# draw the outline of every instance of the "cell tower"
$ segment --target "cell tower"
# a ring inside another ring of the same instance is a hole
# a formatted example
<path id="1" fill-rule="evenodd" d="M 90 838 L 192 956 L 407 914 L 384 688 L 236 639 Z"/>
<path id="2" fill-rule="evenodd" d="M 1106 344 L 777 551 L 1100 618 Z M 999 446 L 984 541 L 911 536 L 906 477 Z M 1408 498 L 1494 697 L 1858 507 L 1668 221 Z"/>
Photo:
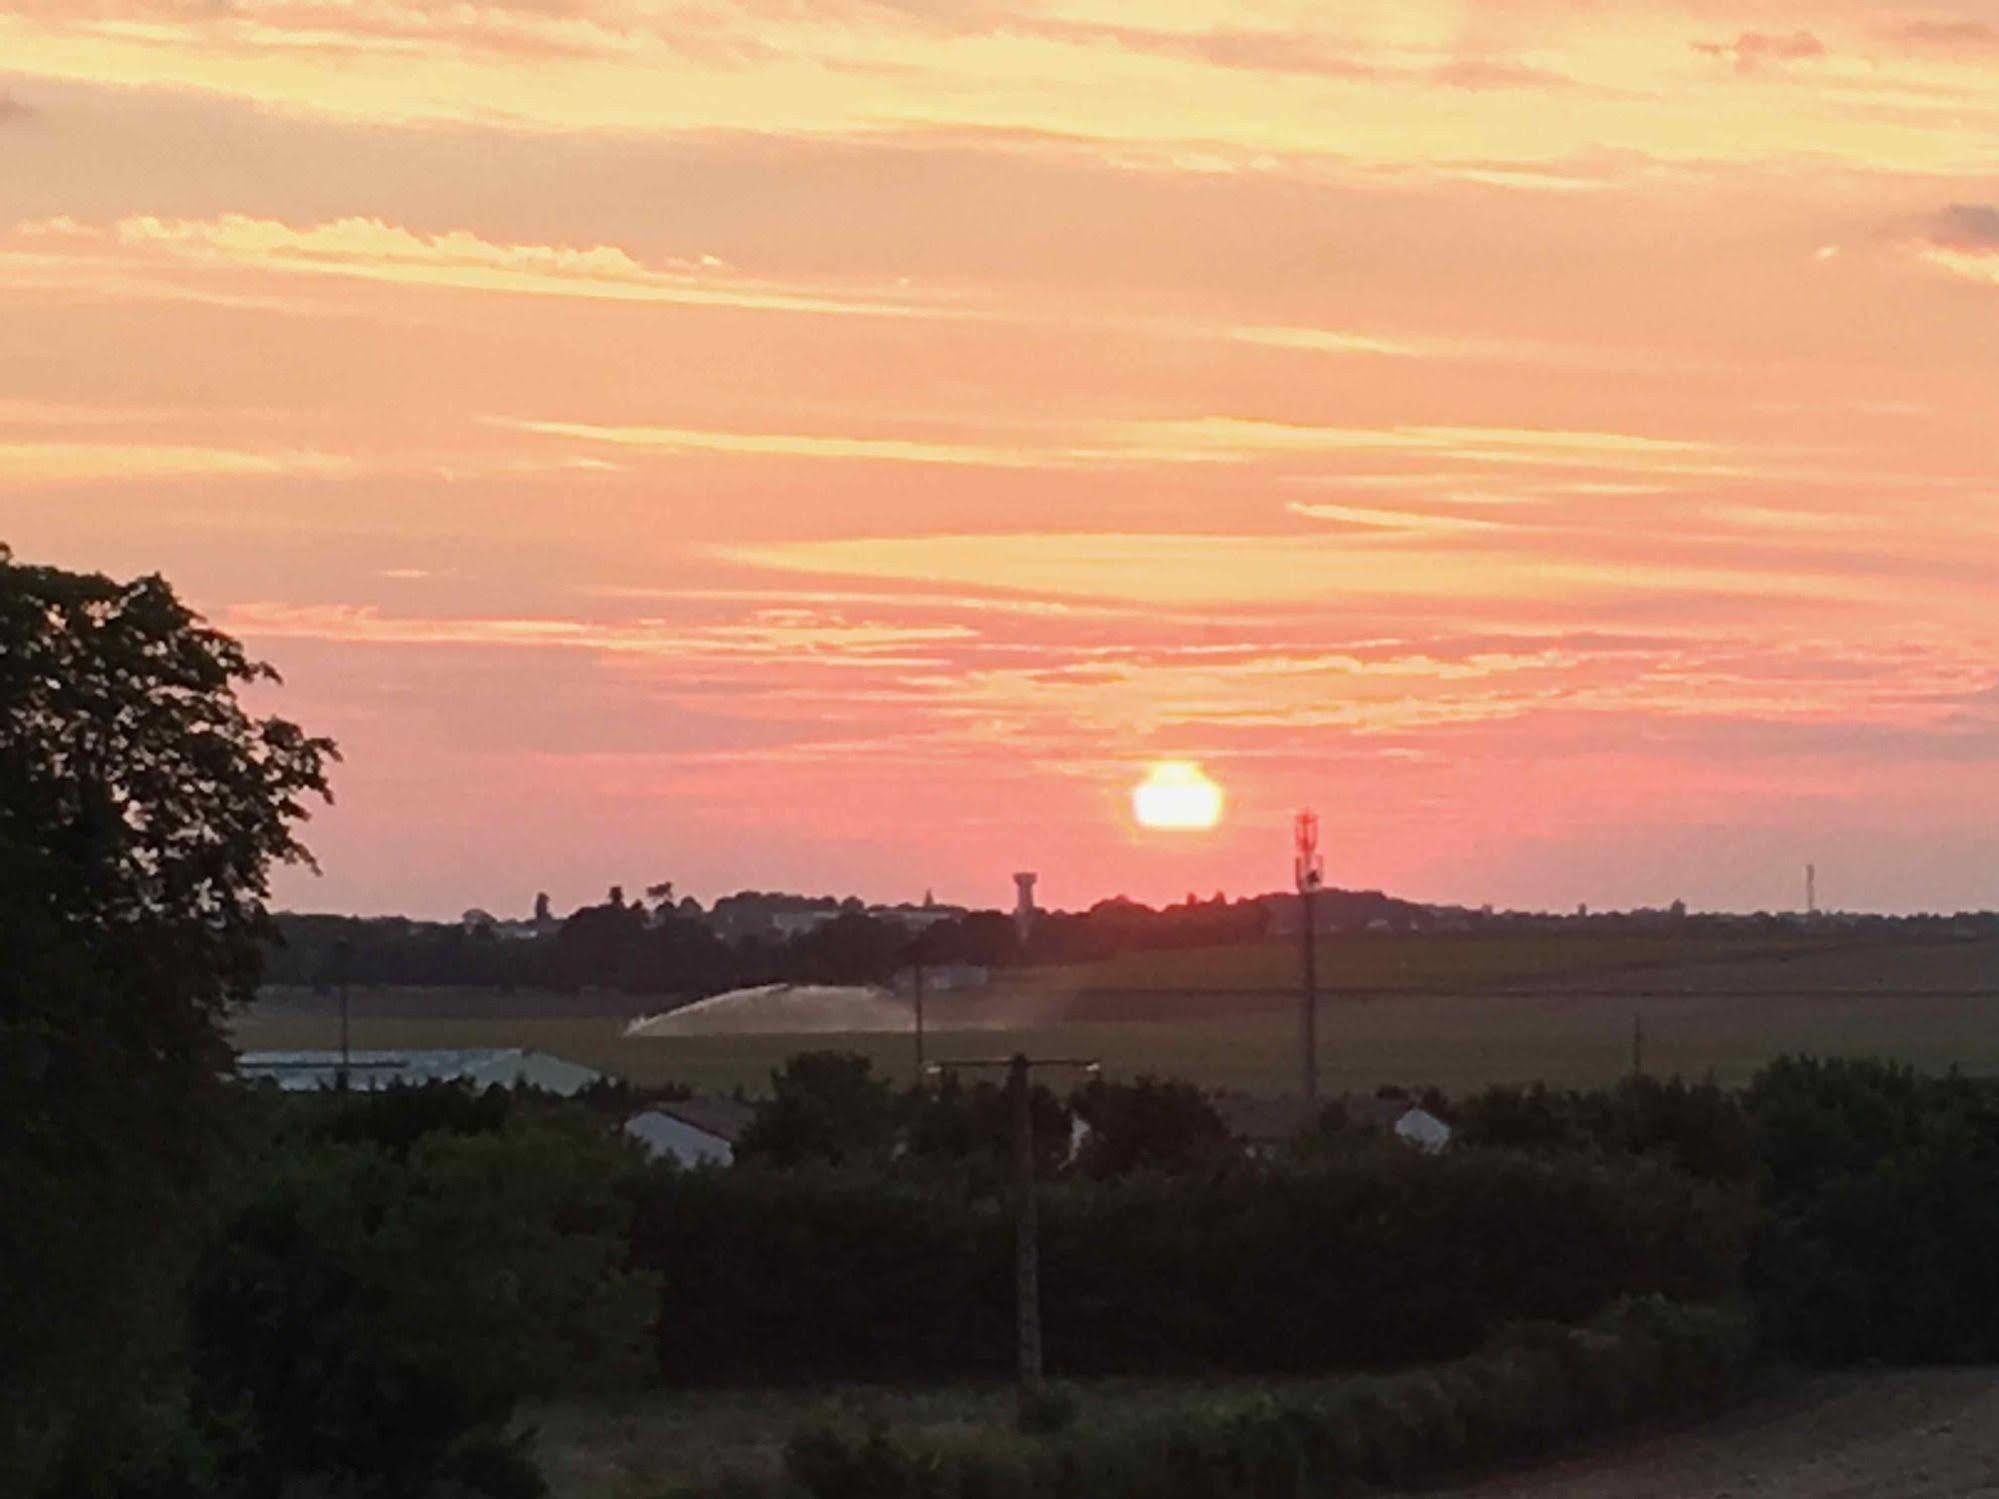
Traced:
<path id="1" fill-rule="evenodd" d="M 1296 817 L 1294 873 L 1300 900 L 1301 962 L 1302 983 L 1300 1033 L 1303 1093 L 1308 1104 L 1316 1103 L 1319 1090 L 1316 997 L 1315 915 L 1313 897 L 1323 882 L 1323 864 L 1318 851 L 1319 821 L 1314 811 L 1304 809 Z"/>
<path id="2" fill-rule="evenodd" d="M 1315 812 L 1307 809 L 1297 814 L 1295 825 L 1295 854 L 1294 871 L 1297 887 L 1302 893 L 1318 889 L 1323 879 L 1323 863 L 1318 851 L 1319 821 Z"/>

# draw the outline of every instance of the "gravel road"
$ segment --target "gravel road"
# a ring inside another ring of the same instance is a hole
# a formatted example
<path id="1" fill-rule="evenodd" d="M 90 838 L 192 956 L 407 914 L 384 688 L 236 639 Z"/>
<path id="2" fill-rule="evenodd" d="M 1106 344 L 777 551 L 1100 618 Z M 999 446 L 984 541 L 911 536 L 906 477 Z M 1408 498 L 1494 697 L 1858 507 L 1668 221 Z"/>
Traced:
<path id="1" fill-rule="evenodd" d="M 1781 1496 L 1785 1499 L 1959 1499 L 1975 1495 L 1999 1495 L 1999 1369 L 1872 1372 L 1812 1378 L 1699 1427 L 1453 1491 L 1451 1499 L 1739 1499 L 1743 1496 Z"/>

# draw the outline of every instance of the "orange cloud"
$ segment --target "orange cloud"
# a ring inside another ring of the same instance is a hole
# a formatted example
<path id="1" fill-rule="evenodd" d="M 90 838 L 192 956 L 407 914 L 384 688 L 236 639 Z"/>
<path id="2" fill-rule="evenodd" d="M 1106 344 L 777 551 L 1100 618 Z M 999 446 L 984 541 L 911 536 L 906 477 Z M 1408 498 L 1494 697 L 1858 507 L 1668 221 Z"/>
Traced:
<path id="1" fill-rule="evenodd" d="M 721 548 L 719 555 L 737 564 L 822 575 L 904 581 L 942 580 L 980 589 L 1011 589 L 1057 596 L 1183 606 L 1260 603 L 1294 606 L 1340 599 L 1351 601 L 1435 600 L 1444 608 L 1468 609 L 1501 601 L 1607 598 L 1636 591 L 1735 594 L 1769 601 L 1853 598 L 1853 584 L 1804 572 L 1709 564 L 1671 564 L 1516 552 L 1498 553 L 1416 546 L 1364 546 L 1326 536 L 1085 533 L 937 535 Z"/>
<path id="2" fill-rule="evenodd" d="M 1715 56 L 1732 60 L 1738 72 L 1751 73 L 1768 66 L 1823 58 L 1828 54 L 1825 44 L 1809 31 L 1800 30 L 1785 34 L 1746 31 L 1729 43 L 1696 43 L 1696 50 Z"/>
<path id="3" fill-rule="evenodd" d="M 941 301 L 923 307 L 906 296 L 872 295 L 858 288 L 851 295 L 764 282 L 737 274 L 714 256 L 699 256 L 664 266 L 648 266 L 618 247 L 496 243 L 464 230 L 425 235 L 379 219 L 354 217 L 302 227 L 240 214 L 226 214 L 211 220 L 191 220 L 133 216 L 101 229 L 66 218 L 26 222 L 15 229 L 19 238 L 88 255 L 119 251 L 156 263 L 193 268 L 352 278 L 416 287 L 844 316 L 949 315 L 952 309 Z"/>
<path id="4" fill-rule="evenodd" d="M 140 441 L 14 441 L 0 434 L 0 484 L 34 486 L 127 481 L 296 477 L 318 479 L 350 477 L 362 467 L 345 456 L 302 450 L 211 447 Z"/>

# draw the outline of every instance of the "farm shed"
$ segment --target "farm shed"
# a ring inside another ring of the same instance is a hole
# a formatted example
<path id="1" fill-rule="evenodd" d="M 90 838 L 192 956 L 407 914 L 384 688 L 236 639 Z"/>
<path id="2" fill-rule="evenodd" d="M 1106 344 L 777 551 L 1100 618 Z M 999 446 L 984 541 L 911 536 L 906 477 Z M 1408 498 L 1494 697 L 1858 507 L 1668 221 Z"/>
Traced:
<path id="1" fill-rule="evenodd" d="M 624 1126 L 625 1133 L 639 1142 L 654 1159 L 669 1156 L 683 1166 L 733 1163 L 735 1143 L 753 1115 L 750 1106 L 727 1099 L 698 1098 L 660 1103 L 630 1118 Z"/>
<path id="2" fill-rule="evenodd" d="M 349 1088 L 362 1092 L 443 1082 L 466 1084 L 478 1091 L 495 1085 L 507 1088 L 525 1086 L 569 1097 L 603 1078 L 597 1071 L 545 1053 L 517 1048 L 389 1051 L 357 1050 L 348 1053 Z M 336 1050 L 248 1052 L 238 1057 L 237 1074 L 248 1081 L 272 1081 L 285 1092 L 335 1088 L 343 1056 Z"/>

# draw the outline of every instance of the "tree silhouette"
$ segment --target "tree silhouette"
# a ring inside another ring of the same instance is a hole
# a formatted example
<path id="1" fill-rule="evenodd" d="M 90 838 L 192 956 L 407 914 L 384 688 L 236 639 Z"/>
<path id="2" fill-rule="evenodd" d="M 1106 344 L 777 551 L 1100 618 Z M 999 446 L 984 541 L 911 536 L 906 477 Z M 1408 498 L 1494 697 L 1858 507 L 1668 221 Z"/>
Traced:
<path id="1" fill-rule="evenodd" d="M 252 718 L 236 693 L 276 676 L 188 610 L 158 576 L 127 582 L 19 564 L 0 546 L 0 953 L 0 1283 L 14 1289 L 0 1304 L 0 1491 L 16 1493 L 60 1483 L 87 1492 L 135 1452 L 145 1405 L 164 1379 L 175 1313 L 226 1113 L 226 1010 L 250 998 L 258 981 L 270 868 L 309 858 L 293 834 L 308 797 L 324 795 L 333 746 L 278 718 Z"/>

